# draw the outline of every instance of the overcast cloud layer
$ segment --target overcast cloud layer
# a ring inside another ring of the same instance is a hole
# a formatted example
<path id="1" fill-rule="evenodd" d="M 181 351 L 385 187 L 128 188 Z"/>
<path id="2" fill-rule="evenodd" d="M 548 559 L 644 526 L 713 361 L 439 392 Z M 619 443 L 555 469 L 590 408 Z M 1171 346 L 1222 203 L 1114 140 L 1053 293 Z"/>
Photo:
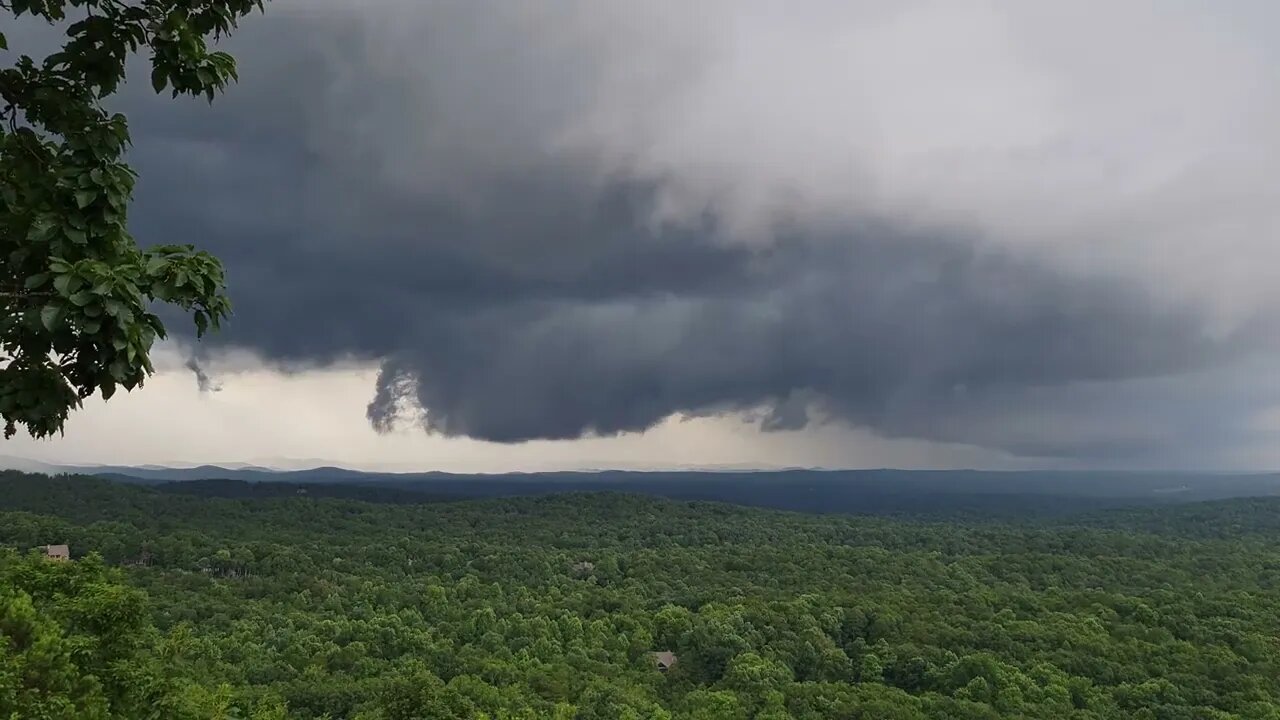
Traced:
<path id="1" fill-rule="evenodd" d="M 644 430 L 671 416 L 743 413 L 767 431 L 842 422 L 887 436 L 976 445 L 1017 455 L 1168 464 L 1256 441 L 1256 416 L 1277 401 L 1270 365 L 1280 307 L 1280 36 L 1280 7 L 1270 2 L 726 2 L 470 2 L 275 0 L 233 39 L 243 81 L 211 107 L 150 98 L 139 87 L 128 98 L 141 180 L 133 228 L 143 242 L 192 241 L 220 255 L 228 265 L 237 316 L 217 343 L 246 347 L 290 368 L 355 357 L 384 363 L 367 415 L 381 429 L 412 415 L 432 433 L 508 442 Z"/>

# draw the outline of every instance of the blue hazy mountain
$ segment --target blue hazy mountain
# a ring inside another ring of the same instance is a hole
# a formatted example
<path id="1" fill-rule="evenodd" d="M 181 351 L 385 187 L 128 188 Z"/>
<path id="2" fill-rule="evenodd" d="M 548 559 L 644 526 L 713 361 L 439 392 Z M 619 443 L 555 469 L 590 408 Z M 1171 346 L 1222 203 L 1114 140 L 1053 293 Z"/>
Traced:
<path id="1" fill-rule="evenodd" d="M 423 502 L 576 492 L 608 491 L 659 496 L 679 500 L 724 502 L 806 512 L 889 513 L 1059 514 L 1113 507 L 1280 495 L 1280 473 L 1185 472 L 917 470 L 867 469 L 863 470 L 673 471 L 638 472 L 628 471 L 551 472 L 488 474 L 371 472 L 328 466 L 299 470 L 284 470 L 255 466 L 226 467 L 215 465 L 192 467 L 132 466 L 57 466 L 25 461 L 27 471 L 95 475 L 122 482 L 156 486 L 165 491 L 225 497 L 255 497 L 305 493 L 389 502 Z"/>

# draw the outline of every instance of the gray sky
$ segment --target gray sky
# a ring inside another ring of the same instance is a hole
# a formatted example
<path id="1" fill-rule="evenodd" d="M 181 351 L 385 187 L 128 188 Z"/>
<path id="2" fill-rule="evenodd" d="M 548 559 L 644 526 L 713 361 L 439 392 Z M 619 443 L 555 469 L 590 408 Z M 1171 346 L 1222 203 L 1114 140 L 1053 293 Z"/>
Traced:
<path id="1" fill-rule="evenodd" d="M 140 83 L 120 101 L 131 117 L 141 178 L 132 225 L 141 242 L 198 242 L 227 261 L 237 314 L 229 331 L 193 352 L 183 337 L 165 351 L 162 376 L 126 399 L 90 406 L 54 443 L 10 442 L 4 452 L 83 461 L 239 460 L 283 456 L 466 469 L 693 465 L 1260 467 L 1278 464 L 1270 445 L 1280 421 L 1275 362 L 1280 281 L 1280 6 L 1265 1 L 933 2 L 499 2 L 275 0 L 227 45 L 240 61 L 242 82 L 212 106 L 150 97 Z"/>

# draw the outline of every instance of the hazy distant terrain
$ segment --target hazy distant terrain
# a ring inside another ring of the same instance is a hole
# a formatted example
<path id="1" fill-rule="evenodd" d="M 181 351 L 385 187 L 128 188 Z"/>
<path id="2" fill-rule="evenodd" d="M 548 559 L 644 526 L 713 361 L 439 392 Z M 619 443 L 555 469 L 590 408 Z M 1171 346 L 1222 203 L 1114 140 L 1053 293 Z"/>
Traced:
<path id="1" fill-rule="evenodd" d="M 1280 474 L 1175 472 L 1027 471 L 1007 472 L 972 470 L 924 471 L 870 469 L 866 470 L 690 471 L 650 472 L 611 471 L 484 474 L 366 472 L 333 467 L 288 471 L 257 467 L 202 466 L 190 468 L 114 466 L 84 467 L 43 465 L 17 468 L 30 471 L 95 475 L 122 482 L 155 485 L 166 491 L 222 497 L 267 497 L 306 493 L 319 496 L 406 503 L 595 491 L 634 493 L 683 500 L 705 500 L 797 511 L 872 514 L 914 513 L 1037 514 L 1065 514 L 1104 508 L 1280 495 Z"/>
<path id="2" fill-rule="evenodd" d="M 381 500 L 410 502 L 420 499 L 464 499 L 595 491 L 635 493 L 684 500 L 704 500 L 808 512 L 872 513 L 958 511 L 1001 514 L 1032 513 L 1066 513 L 1097 508 L 1245 497 L 1280 495 L 1280 475 L 1068 472 L 909 471 L 894 470 L 727 472 L 629 472 L 619 471 L 476 475 L 440 473 L 382 474 L 331 468 L 284 472 L 206 468 L 145 471 L 118 467 L 97 474 L 117 480 L 158 484 L 171 491 L 213 495 L 277 495 L 298 490 L 274 487 L 278 484 L 313 486 L 307 491 L 350 498 L 358 487 L 372 500 L 375 489 Z"/>

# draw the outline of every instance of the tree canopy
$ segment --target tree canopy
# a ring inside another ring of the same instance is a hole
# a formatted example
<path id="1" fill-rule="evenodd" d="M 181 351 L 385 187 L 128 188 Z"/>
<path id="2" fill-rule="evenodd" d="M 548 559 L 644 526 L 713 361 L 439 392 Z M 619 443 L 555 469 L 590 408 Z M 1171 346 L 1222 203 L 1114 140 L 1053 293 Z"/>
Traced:
<path id="1" fill-rule="evenodd" d="M 172 709 L 201 708 L 197 717 L 396 720 L 461 718 L 495 720 L 830 720 L 1061 718 L 1068 720 L 1280 720 L 1280 549 L 1276 531 L 1280 497 L 1118 511 L 1068 519 L 922 521 L 868 517 L 815 516 L 605 493 L 416 504 L 370 503 L 289 492 L 277 497 L 197 497 L 186 482 L 162 490 L 85 479 L 0 475 L 0 543 L 25 552 L 37 545 L 69 542 L 75 560 L 34 572 L 31 561 L 0 550 L 0 718 L 35 685 L 85 704 L 95 698 L 58 679 L 77 670 L 57 666 L 5 696 L 5 627 L 31 627 L 53 638 L 97 633 L 65 608 L 120 607 L 140 650 L 146 683 L 115 684 L 123 703 L 166 701 Z M 87 565 L 88 581 L 58 595 L 44 578 L 74 578 L 68 565 Z M 674 652 L 678 660 L 666 673 L 656 668 L 654 651 Z M 23 650 L 9 666 L 30 667 L 30 651 Z M 102 666 L 86 656 L 81 674 L 96 674 Z M 111 711 L 128 718 L 133 706 L 112 701 Z M 121 569 L 98 580 L 99 564 Z M 137 619 L 134 594 L 149 612 Z"/>
<path id="2" fill-rule="evenodd" d="M 155 91 L 212 99 L 238 76 L 232 56 L 208 47 L 234 29 L 238 20 L 263 4 L 260 0 L 0 0 L 0 9 L 16 18 L 65 28 L 66 42 L 41 60 L 22 53 L 0 71 L 0 413 L 6 438 L 22 427 L 37 438 L 60 432 L 70 412 L 96 392 L 109 399 L 119 388 L 134 389 L 154 370 L 149 357 L 155 339 L 165 337 L 165 325 L 151 309 L 154 301 L 174 304 L 193 318 L 198 335 L 216 327 L 230 314 L 222 264 L 212 255 L 180 242 L 141 248 L 128 231 L 128 211 L 137 175 L 124 160 L 131 139 L 126 116 L 104 109 L 104 101 L 119 89 L 133 57 L 150 56 L 150 82 Z M 0 51 L 9 55 L 10 38 L 0 33 Z"/>

